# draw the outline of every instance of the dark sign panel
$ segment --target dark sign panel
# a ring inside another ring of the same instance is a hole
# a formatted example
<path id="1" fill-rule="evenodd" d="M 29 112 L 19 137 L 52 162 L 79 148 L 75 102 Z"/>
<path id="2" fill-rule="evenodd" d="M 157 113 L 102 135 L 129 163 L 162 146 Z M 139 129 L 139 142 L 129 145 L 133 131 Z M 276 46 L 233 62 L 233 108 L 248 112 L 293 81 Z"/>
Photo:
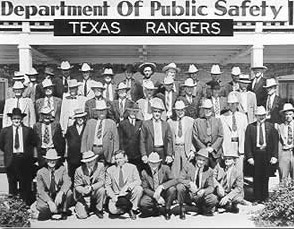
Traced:
<path id="1" fill-rule="evenodd" d="M 76 19 L 78 20 L 70 19 L 66 20 L 60 19 L 56 19 L 54 22 L 54 36 L 233 36 L 233 19 L 215 19 L 217 20 L 210 19 L 198 20 L 184 19 L 178 20 L 180 19 L 156 19 L 152 20 L 144 19 L 128 19 L 130 20 L 123 19 L 119 20 L 111 19 L 98 20 Z"/>

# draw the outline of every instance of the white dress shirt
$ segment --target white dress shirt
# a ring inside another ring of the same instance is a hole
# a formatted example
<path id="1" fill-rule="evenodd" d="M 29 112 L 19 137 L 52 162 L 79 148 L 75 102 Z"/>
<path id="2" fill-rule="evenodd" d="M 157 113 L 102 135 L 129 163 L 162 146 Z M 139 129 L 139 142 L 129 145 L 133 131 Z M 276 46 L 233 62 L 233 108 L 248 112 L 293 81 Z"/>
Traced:
<path id="1" fill-rule="evenodd" d="M 83 129 L 83 127 L 84 125 L 79 126 L 81 125 L 76 125 L 76 128 L 79 135 L 81 135 L 81 133 Z"/>
<path id="2" fill-rule="evenodd" d="M 103 97 L 106 98 L 106 91 L 108 86 L 109 95 L 109 98 L 106 99 L 110 99 L 108 100 L 113 101 L 114 97 L 113 99 L 113 84 L 111 83 L 107 84 L 104 84 L 105 90 L 103 92 Z"/>
<path id="3" fill-rule="evenodd" d="M 165 94 L 165 98 L 167 109 L 167 116 L 169 116 L 169 118 L 172 114 L 172 91 L 167 92 L 166 90 Z M 167 101 L 169 101 L 169 104 L 167 104 Z"/>
<path id="4" fill-rule="evenodd" d="M 163 137 L 162 132 L 162 122 L 161 120 L 157 121 L 156 122 L 153 118 L 154 135 L 154 145 L 157 146 L 162 146 L 164 145 L 162 135 Z"/>
<path id="5" fill-rule="evenodd" d="M 243 109 L 246 114 L 248 112 L 247 108 L 248 108 L 247 102 L 247 98 L 248 92 L 247 91 L 243 92 L 244 91 L 240 92 L 240 96 L 241 100 L 240 102 Z"/>
<path id="6" fill-rule="evenodd" d="M 17 127 L 13 126 L 13 153 L 23 153 L 24 151 L 23 133 L 23 130 L 21 126 L 20 125 L 18 129 L 19 143 L 19 147 L 18 149 L 14 148 L 15 144 L 15 140 L 16 128 Z"/>

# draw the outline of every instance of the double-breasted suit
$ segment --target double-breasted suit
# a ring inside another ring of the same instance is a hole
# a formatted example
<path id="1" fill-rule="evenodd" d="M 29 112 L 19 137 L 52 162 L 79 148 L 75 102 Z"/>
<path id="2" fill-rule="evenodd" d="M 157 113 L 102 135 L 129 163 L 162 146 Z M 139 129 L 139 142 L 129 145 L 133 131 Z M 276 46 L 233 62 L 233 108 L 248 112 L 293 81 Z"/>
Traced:
<path id="1" fill-rule="evenodd" d="M 54 119 L 57 123 L 58 122 L 60 121 L 61 113 L 61 109 L 62 101 L 61 99 L 57 97 L 53 97 L 53 101 L 54 115 Z M 41 98 L 36 101 L 36 106 L 35 104 L 36 110 L 37 119 L 39 122 L 40 118 L 40 114 L 41 110 L 44 106 L 47 106 L 47 104 L 45 104 L 45 98 Z"/>
<path id="2" fill-rule="evenodd" d="M 257 106 L 262 106 L 266 107 L 267 94 L 267 90 L 263 87 L 266 85 L 266 79 L 263 77 L 262 77 L 258 80 L 257 84 L 256 82 L 253 88 L 253 80 L 252 82 L 247 89 L 255 93 L 256 95 L 257 102 Z"/>

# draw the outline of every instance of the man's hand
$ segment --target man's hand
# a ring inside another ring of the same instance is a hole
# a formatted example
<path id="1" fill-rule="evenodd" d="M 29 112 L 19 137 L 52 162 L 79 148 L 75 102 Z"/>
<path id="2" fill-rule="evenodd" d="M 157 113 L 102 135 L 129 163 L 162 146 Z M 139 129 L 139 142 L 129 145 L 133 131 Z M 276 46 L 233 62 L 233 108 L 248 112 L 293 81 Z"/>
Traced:
<path id="1" fill-rule="evenodd" d="M 169 164 L 173 162 L 173 158 L 171 156 L 167 156 L 166 159 L 166 163 Z"/>
<path id="2" fill-rule="evenodd" d="M 54 202 L 50 200 L 48 203 L 49 208 L 51 213 L 57 213 L 57 207 Z"/>
<path id="3" fill-rule="evenodd" d="M 202 197 L 204 194 L 205 190 L 204 189 L 200 189 L 197 193 L 197 196 Z"/>
<path id="4" fill-rule="evenodd" d="M 111 201 L 116 202 L 117 202 L 118 198 L 118 195 L 114 195 L 111 199 Z"/>
<path id="5" fill-rule="evenodd" d="M 158 200 L 157 201 L 158 204 L 164 206 L 165 204 L 165 199 L 164 201 L 163 197 L 160 196 Z"/>
<path id="6" fill-rule="evenodd" d="M 206 149 L 207 149 L 209 153 L 211 153 L 215 150 L 211 147 L 207 147 Z"/>
<path id="7" fill-rule="evenodd" d="M 254 160 L 255 159 L 251 158 L 247 160 L 250 165 L 254 165 Z"/>
<path id="8" fill-rule="evenodd" d="M 225 191 L 223 187 L 220 185 L 217 186 L 218 190 L 218 194 L 221 196 L 219 197 L 223 197 L 225 195 Z"/>
<path id="9" fill-rule="evenodd" d="M 225 196 L 221 199 L 219 204 L 222 206 L 226 205 L 229 200 L 228 196 Z"/>
<path id="10" fill-rule="evenodd" d="M 194 182 L 190 182 L 190 190 L 193 194 L 197 194 L 195 193 L 199 190 L 198 189 L 195 183 Z"/>
<path id="11" fill-rule="evenodd" d="M 154 193 L 153 197 L 158 201 L 158 200 L 160 197 L 161 191 L 162 193 L 163 186 L 161 185 L 159 186 L 158 186 Z"/>
<path id="12" fill-rule="evenodd" d="M 85 188 L 84 195 L 88 195 L 92 190 L 92 187 L 89 185 L 85 186 Z"/>
<path id="13" fill-rule="evenodd" d="M 272 157 L 270 161 L 270 164 L 276 164 L 278 160 L 276 159 L 278 158 Z"/>
<path id="14" fill-rule="evenodd" d="M 62 202 L 63 196 L 63 192 L 61 191 L 59 191 L 56 196 L 55 201 L 54 201 L 56 206 L 60 205 Z"/>
<path id="15" fill-rule="evenodd" d="M 192 151 L 191 150 L 188 157 L 188 161 L 190 161 L 194 159 L 195 155 L 196 154 Z"/>
<path id="16" fill-rule="evenodd" d="M 148 162 L 148 158 L 145 154 L 142 158 L 143 163 L 147 164 L 146 163 Z"/>

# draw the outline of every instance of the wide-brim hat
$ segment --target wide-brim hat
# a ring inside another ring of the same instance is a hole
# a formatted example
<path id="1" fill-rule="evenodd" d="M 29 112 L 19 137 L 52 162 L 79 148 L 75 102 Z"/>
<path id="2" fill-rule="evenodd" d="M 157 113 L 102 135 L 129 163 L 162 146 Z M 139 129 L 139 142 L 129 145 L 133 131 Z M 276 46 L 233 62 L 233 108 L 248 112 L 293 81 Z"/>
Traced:
<path id="1" fill-rule="evenodd" d="M 93 70 L 88 63 L 83 63 L 80 69 L 78 70 L 84 72 L 93 71 Z"/>
<path id="2" fill-rule="evenodd" d="M 261 66 L 255 65 L 257 66 L 252 66 L 251 68 L 252 70 L 257 69 L 263 69 L 264 71 L 268 69 L 266 66 Z"/>
<path id="3" fill-rule="evenodd" d="M 242 74 L 238 77 L 240 78 L 236 81 L 240 83 L 250 84 L 252 81 L 251 82 L 250 77 L 248 74 L 244 75 L 246 74 Z"/>
<path id="4" fill-rule="evenodd" d="M 209 99 L 205 99 L 204 101 L 203 99 L 202 106 L 201 104 L 200 108 L 211 109 L 213 106 L 212 101 Z"/>
<path id="5" fill-rule="evenodd" d="M 149 67 L 151 68 L 153 73 L 155 72 L 156 66 L 154 63 L 149 62 L 145 62 L 145 63 L 140 64 L 138 67 L 139 72 L 143 75 L 144 75 L 143 70 L 144 72 L 145 67 Z"/>
<path id="6" fill-rule="evenodd" d="M 255 112 L 255 115 L 266 115 L 267 114 L 266 110 L 264 106 L 258 106 Z"/>
<path id="7" fill-rule="evenodd" d="M 57 68 L 63 70 L 68 70 L 74 67 L 71 65 L 70 64 L 68 61 L 62 61 L 60 66 Z"/>
<path id="8" fill-rule="evenodd" d="M 181 110 L 186 108 L 187 106 L 185 104 L 182 100 L 177 100 L 179 101 L 176 101 L 173 109 L 176 110 Z"/>
<path id="9" fill-rule="evenodd" d="M 164 86 L 165 85 L 169 85 L 174 83 L 174 81 L 173 77 L 169 76 L 166 76 L 163 81 Z"/>
<path id="10" fill-rule="evenodd" d="M 136 70 L 133 64 L 127 64 L 125 65 L 124 65 L 122 69 L 124 70 L 122 71 L 126 71 L 131 73 L 135 73 L 136 71 Z"/>
<path id="11" fill-rule="evenodd" d="M 53 70 L 54 69 L 50 67 L 46 67 L 44 71 L 45 74 L 53 76 L 55 75 Z"/>
<path id="12" fill-rule="evenodd" d="M 200 156 L 204 157 L 208 159 L 209 157 L 209 153 L 207 149 L 205 148 L 203 148 L 199 150 L 196 154 L 196 156 Z"/>
<path id="13" fill-rule="evenodd" d="M 83 163 L 89 162 L 94 160 L 99 156 L 97 155 L 92 151 L 87 151 L 83 153 L 82 157 L 81 162 L 85 162 Z"/>
<path id="14" fill-rule="evenodd" d="M 43 157 L 48 160 L 57 160 L 61 158 L 62 157 L 58 156 L 57 151 L 54 149 L 49 149 L 46 153 L 45 157 L 44 155 Z"/>
<path id="15" fill-rule="evenodd" d="M 158 98 L 153 98 L 151 101 L 151 106 L 154 110 L 155 109 L 165 110 L 165 109 L 162 99 Z"/>
<path id="16" fill-rule="evenodd" d="M 31 68 L 26 74 L 26 75 L 31 76 L 35 76 L 39 74 L 36 70 L 35 68 Z"/>
<path id="17" fill-rule="evenodd" d="M 190 64 L 189 67 L 188 71 L 184 72 L 186 74 L 190 74 L 197 73 L 199 71 L 195 65 L 194 64 Z"/>
<path id="18" fill-rule="evenodd" d="M 24 76 L 25 74 L 19 71 L 15 71 L 14 73 L 13 80 L 24 80 Z"/>
<path id="19" fill-rule="evenodd" d="M 212 65 L 211 69 L 210 74 L 218 74 L 216 75 L 221 74 L 224 73 L 220 70 L 220 66 L 217 64 L 213 64 L 215 65 Z"/>
<path id="20" fill-rule="evenodd" d="M 185 80 L 184 84 L 182 84 L 182 86 L 187 87 L 194 87 L 198 84 L 194 83 L 194 80 L 191 78 L 189 78 Z"/>
<path id="21" fill-rule="evenodd" d="M 79 108 L 74 110 L 74 115 L 71 117 L 73 118 L 76 119 L 74 118 L 79 118 L 87 116 L 87 112 L 86 112 L 82 109 Z"/>
<path id="22" fill-rule="evenodd" d="M 220 84 L 218 82 L 214 81 L 212 81 L 212 83 L 211 81 L 209 85 L 211 90 L 217 90 L 221 88 Z"/>
<path id="23" fill-rule="evenodd" d="M 274 78 L 269 78 L 271 79 L 266 79 L 266 85 L 262 86 L 265 88 L 269 88 L 275 86 L 279 85 L 278 84 Z"/>
<path id="24" fill-rule="evenodd" d="M 231 74 L 237 76 L 241 74 L 241 69 L 238 67 L 233 67 L 231 71 Z"/>
<path id="25" fill-rule="evenodd" d="M 115 90 L 117 90 L 115 91 L 126 89 L 124 90 L 128 90 L 131 88 L 127 86 L 124 82 L 120 82 Z"/>
<path id="26" fill-rule="evenodd" d="M 227 103 L 239 103 L 239 100 L 235 92 L 230 92 L 228 95 L 227 99 Z"/>
<path id="27" fill-rule="evenodd" d="M 93 108 L 93 110 L 103 110 L 110 109 L 109 105 L 108 107 L 105 100 L 99 100 L 97 101 L 96 102 L 96 108 Z"/>
<path id="28" fill-rule="evenodd" d="M 223 157 L 224 159 L 228 157 L 239 158 L 238 154 L 237 156 L 236 153 L 228 152 L 224 154 Z"/>
<path id="29" fill-rule="evenodd" d="M 23 83 L 19 81 L 15 81 L 13 87 L 11 88 L 15 90 L 18 89 L 24 89 L 25 88 Z"/>
<path id="30" fill-rule="evenodd" d="M 290 103 L 286 103 L 283 105 L 283 109 L 279 112 L 282 113 L 288 111 L 294 111 L 294 108 L 292 104 Z"/>
<path id="31" fill-rule="evenodd" d="M 180 72 L 180 68 L 177 67 L 175 63 L 171 63 L 163 67 L 162 71 L 165 72 L 169 69 L 173 69 L 177 71 L 175 72 Z"/>
<path id="32" fill-rule="evenodd" d="M 111 68 L 105 68 L 103 74 L 102 72 L 102 76 L 114 76 L 113 69 Z"/>
<path id="33" fill-rule="evenodd" d="M 12 112 L 11 113 L 7 113 L 7 116 L 11 117 L 14 116 L 18 116 L 22 117 L 22 118 L 26 116 L 28 114 L 22 113 L 22 111 L 18 108 L 13 108 Z"/>
<path id="34" fill-rule="evenodd" d="M 49 87 L 53 87 L 55 84 L 52 83 L 52 80 L 48 79 L 44 79 L 42 82 L 42 87 L 45 88 Z"/>
<path id="35" fill-rule="evenodd" d="M 71 88 L 82 86 L 80 85 L 82 84 L 75 79 L 70 79 L 72 80 L 68 80 L 68 87 Z"/>
<path id="36" fill-rule="evenodd" d="M 148 157 L 148 162 L 153 163 L 158 163 L 162 161 L 162 160 L 157 152 L 151 152 Z"/>
<path id="37" fill-rule="evenodd" d="M 143 85 L 144 88 L 152 90 L 155 90 L 159 87 L 155 87 L 152 81 L 150 80 L 148 80 L 144 82 Z"/>
<path id="38" fill-rule="evenodd" d="M 94 81 L 92 81 L 91 86 L 92 90 L 94 88 L 99 88 L 105 90 L 105 88 L 102 82 L 98 81 L 100 82 Z"/>
<path id="39" fill-rule="evenodd" d="M 133 102 L 131 106 L 126 108 L 126 110 L 131 111 L 139 111 L 140 109 L 138 103 L 134 102 L 134 104 Z"/>

